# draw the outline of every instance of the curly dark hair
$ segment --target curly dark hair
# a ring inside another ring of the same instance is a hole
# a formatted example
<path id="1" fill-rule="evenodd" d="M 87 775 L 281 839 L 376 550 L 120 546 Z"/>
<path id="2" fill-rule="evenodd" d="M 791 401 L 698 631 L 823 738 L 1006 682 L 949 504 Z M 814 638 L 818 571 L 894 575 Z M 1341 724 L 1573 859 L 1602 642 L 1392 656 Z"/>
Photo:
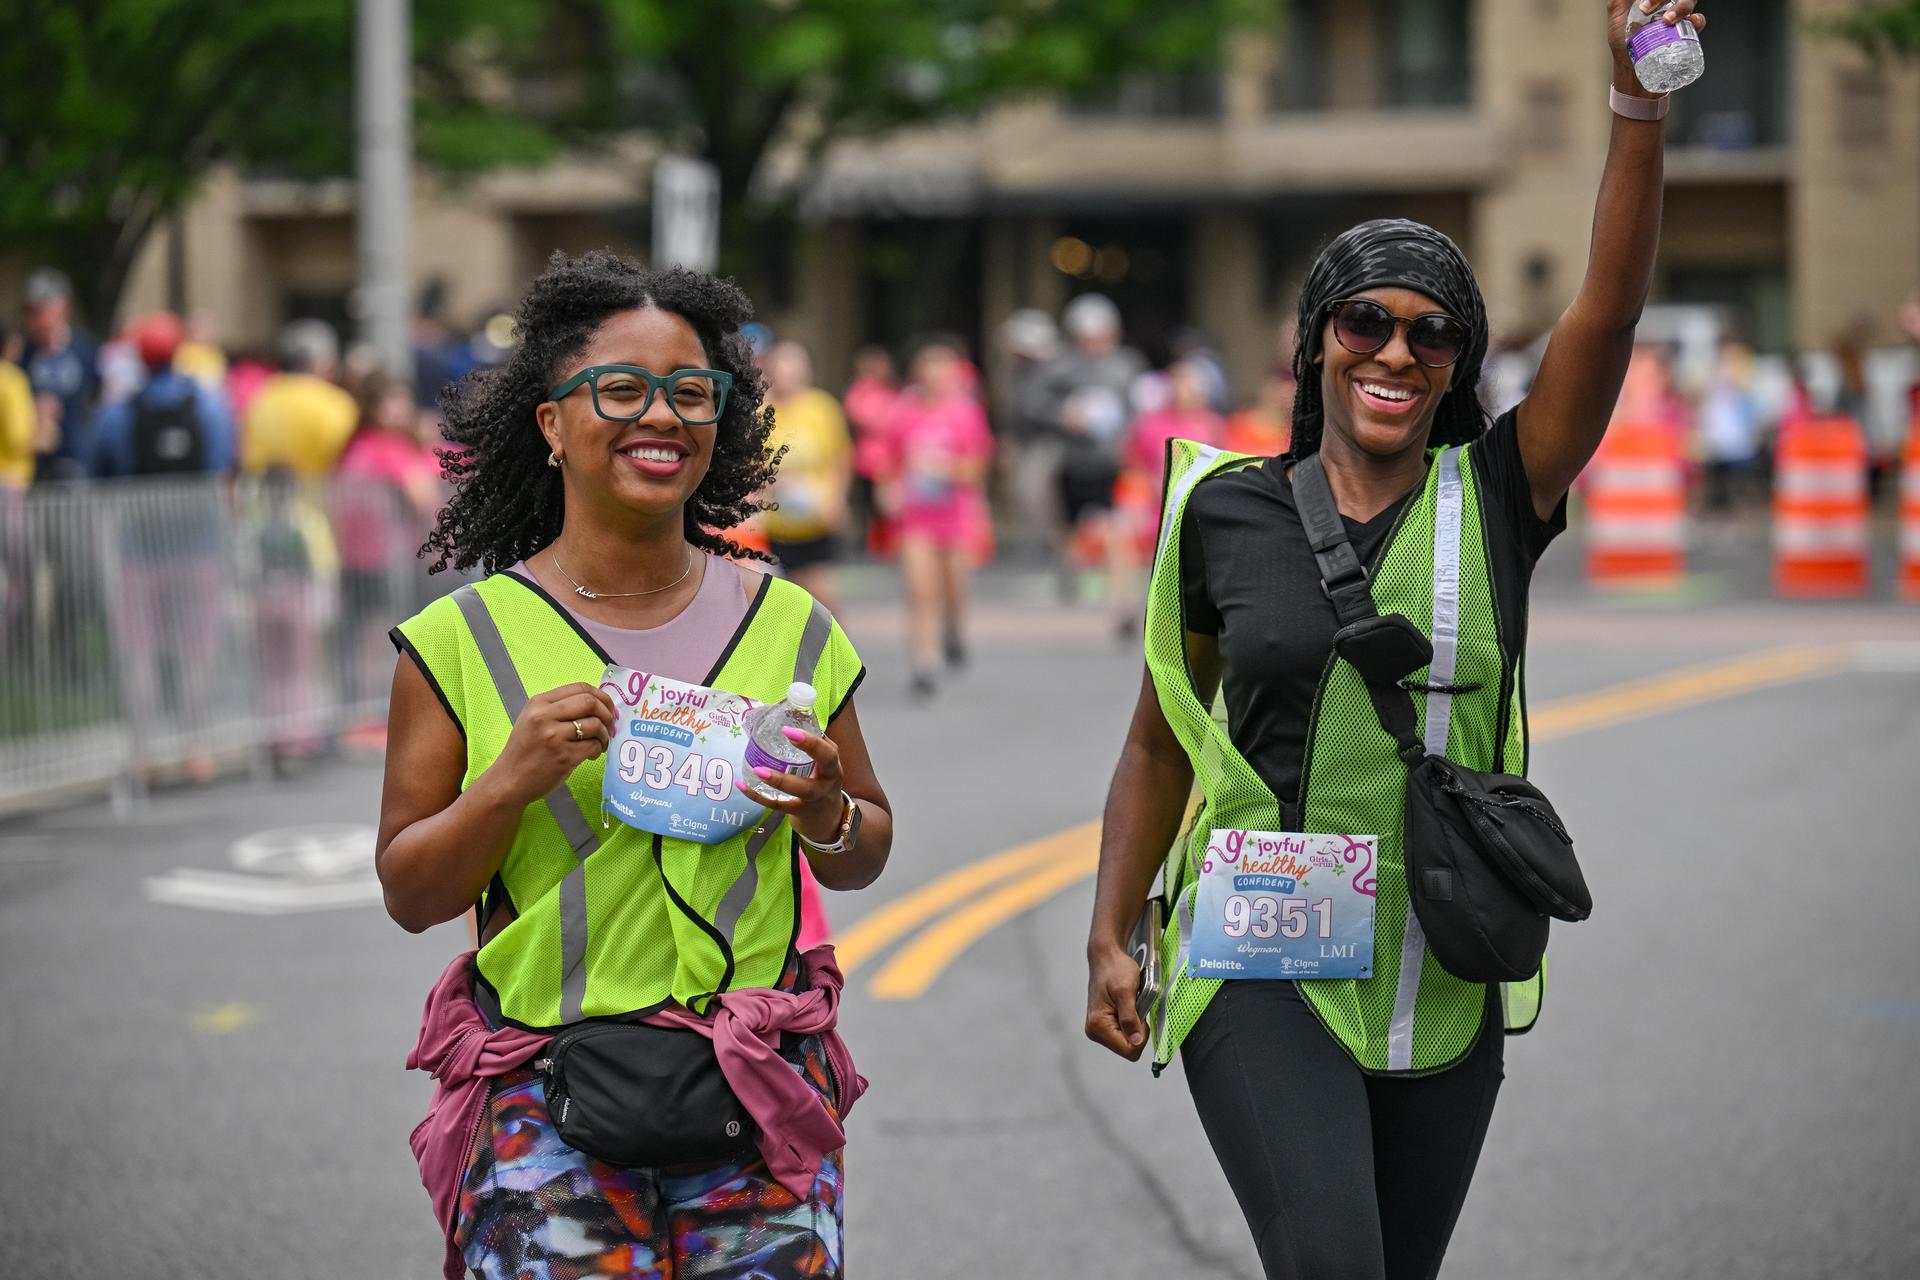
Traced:
<path id="1" fill-rule="evenodd" d="M 548 446 L 535 422 L 535 408 L 603 322 L 617 313 L 650 306 L 679 315 L 694 328 L 713 366 L 732 375 L 732 388 L 716 430 L 710 469 L 684 508 L 686 538 L 703 550 L 731 557 L 767 558 L 738 544 L 724 533 L 765 507 L 753 497 L 774 481 L 779 457 L 770 447 L 774 413 L 763 405 L 765 386 L 740 329 L 753 315 L 750 301 L 732 281 L 679 268 L 652 271 L 604 250 L 573 257 L 556 251 L 517 309 L 517 344 L 506 364 L 472 373 L 443 390 L 445 469 L 455 488 L 420 553 L 437 556 L 429 572 L 480 567 L 489 574 L 521 562 L 552 541 L 561 530 L 564 505 L 561 472 L 547 465 Z"/>

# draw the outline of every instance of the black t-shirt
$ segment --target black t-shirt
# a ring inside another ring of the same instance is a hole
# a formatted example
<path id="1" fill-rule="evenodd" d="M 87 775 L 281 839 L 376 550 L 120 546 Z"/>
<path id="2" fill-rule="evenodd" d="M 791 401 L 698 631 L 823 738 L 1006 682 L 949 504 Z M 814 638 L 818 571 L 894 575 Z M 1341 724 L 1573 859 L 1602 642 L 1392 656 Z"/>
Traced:
<path id="1" fill-rule="evenodd" d="M 1283 460 L 1275 459 L 1209 478 L 1195 488 L 1183 516 L 1180 561 L 1185 629 L 1218 638 L 1230 741 L 1284 804 L 1295 804 L 1314 697 L 1330 658 L 1339 620 L 1321 588 L 1317 566 L 1298 515 Z M 1525 645 L 1527 591 L 1537 559 L 1566 523 L 1564 499 L 1551 520 L 1541 521 L 1534 508 L 1518 444 L 1515 414 L 1509 410 L 1469 452 L 1488 543 L 1503 650 L 1516 655 Z M 1345 520 L 1356 554 L 1372 567 L 1412 493 L 1365 522 Z"/>

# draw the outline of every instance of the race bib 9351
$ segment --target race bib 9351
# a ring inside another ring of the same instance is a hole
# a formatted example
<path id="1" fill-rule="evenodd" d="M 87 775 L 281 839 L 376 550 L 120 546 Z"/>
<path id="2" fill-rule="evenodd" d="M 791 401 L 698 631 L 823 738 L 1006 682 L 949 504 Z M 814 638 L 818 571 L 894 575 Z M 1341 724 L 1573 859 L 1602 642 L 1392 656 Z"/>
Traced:
<path id="1" fill-rule="evenodd" d="M 1217 829 L 1211 832 L 1198 886 L 1189 969 L 1195 976 L 1244 979 L 1370 978 L 1374 945 L 1377 837 Z"/>

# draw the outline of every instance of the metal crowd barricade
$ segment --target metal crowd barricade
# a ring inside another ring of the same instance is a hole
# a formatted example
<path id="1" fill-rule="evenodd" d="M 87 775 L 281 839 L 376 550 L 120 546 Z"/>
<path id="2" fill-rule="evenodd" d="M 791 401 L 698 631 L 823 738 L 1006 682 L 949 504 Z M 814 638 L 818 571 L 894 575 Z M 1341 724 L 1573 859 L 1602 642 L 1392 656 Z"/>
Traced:
<path id="1" fill-rule="evenodd" d="M 281 476 L 134 480 L 36 487 L 25 493 L 0 492 L 0 812 L 86 794 L 108 792 L 120 806 L 136 801 L 151 781 L 244 768 L 263 773 L 280 763 L 329 753 L 359 730 L 378 735 L 394 658 L 384 632 L 455 583 L 429 577 L 416 555 L 432 515 L 387 485 L 346 478 L 306 485 Z"/>

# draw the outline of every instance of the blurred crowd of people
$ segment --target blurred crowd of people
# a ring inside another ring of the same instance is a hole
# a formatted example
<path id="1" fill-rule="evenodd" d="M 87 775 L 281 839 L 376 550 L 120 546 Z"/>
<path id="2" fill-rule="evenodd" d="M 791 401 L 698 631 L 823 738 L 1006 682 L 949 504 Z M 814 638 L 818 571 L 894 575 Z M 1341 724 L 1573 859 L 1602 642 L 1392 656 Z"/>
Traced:
<path id="1" fill-rule="evenodd" d="M 1158 368 L 1125 341 L 1125 317 L 1109 297 L 1086 292 L 1055 315 L 1031 308 L 1013 313 L 993 336 L 999 360 L 993 385 L 963 338 L 942 334 L 860 350 L 839 396 L 819 386 L 807 345 L 758 323 L 748 327 L 785 457 L 766 512 L 737 534 L 833 608 L 840 603 L 836 567 L 847 556 L 898 560 L 908 621 L 911 692 L 924 699 L 967 660 L 966 620 L 970 573 L 995 555 L 996 530 L 1046 550 L 1066 597 L 1098 596 L 1122 638 L 1138 630 L 1143 576 L 1156 536 L 1166 443 L 1179 436 L 1254 455 L 1275 455 L 1288 448 L 1294 392 L 1292 323 L 1284 326 L 1254 387 L 1236 389 L 1212 340 L 1195 328 L 1176 331 Z M 377 696 L 382 635 L 396 608 L 394 564 L 412 560 L 442 496 L 438 417 L 428 394 L 477 366 L 505 359 L 512 332 L 504 315 L 469 339 L 449 334 L 431 290 L 416 321 L 412 381 L 390 376 L 320 319 L 288 323 L 271 358 L 223 352 L 210 316 L 143 315 L 103 343 L 75 323 L 69 282 L 44 269 L 29 277 L 20 331 L 0 329 L 0 495 L 39 481 L 138 476 L 237 475 L 262 479 L 261 574 L 289 582 L 336 578 L 343 643 L 342 696 L 351 703 Z M 1814 411 L 1871 412 L 1863 354 L 1843 340 L 1831 355 L 1835 386 L 1810 389 L 1798 359 L 1763 358 L 1726 332 L 1709 345 L 1650 342 L 1638 351 L 1618 413 L 1667 426 L 1701 477 L 1702 506 L 1723 512 L 1765 493 L 1768 450 L 1783 421 Z M 1524 396 L 1543 344 L 1499 348 L 1490 359 L 1483 396 L 1494 413 Z M 272 646 L 299 664 L 312 618 L 287 606 Z M 319 516 L 294 496 L 334 476 L 354 483 L 330 485 Z M 1920 299 L 1901 318 L 1920 344 Z"/>
<path id="2" fill-rule="evenodd" d="M 151 475 L 260 474 L 282 468 L 302 480 L 406 462 L 398 482 L 412 486 L 421 468 L 431 468 L 438 421 L 414 388 L 434 389 L 476 365 L 480 344 L 452 340 L 427 312 L 418 323 L 412 381 L 389 378 L 365 348 L 343 349 L 333 325 L 318 319 L 294 320 L 281 331 L 275 352 L 229 354 L 220 344 L 216 319 L 208 314 L 145 313 L 104 342 L 83 330 L 73 316 L 71 283 L 57 270 L 39 269 L 27 279 L 20 329 L 0 323 L 0 484 L 17 489 L 36 482 Z"/>
<path id="3" fill-rule="evenodd" d="M 1076 597 L 1089 570 L 1124 637 L 1137 631 L 1143 566 L 1152 549 L 1166 445 L 1174 437 L 1195 438 L 1245 452 L 1278 453 L 1288 446 L 1293 395 L 1290 336 L 1282 334 L 1270 368 L 1251 397 L 1235 401 L 1222 358 L 1204 335 L 1191 329 L 1176 336 L 1169 360 L 1158 369 L 1125 342 L 1123 316 L 1113 300 L 1091 292 L 1073 299 L 1058 318 L 1031 308 L 1010 316 L 997 335 L 1005 370 L 996 395 L 963 339 L 948 335 L 923 336 L 896 352 L 874 344 L 856 353 L 851 380 L 839 398 L 817 386 L 807 347 L 757 324 L 749 329 L 775 414 L 775 444 L 786 449 L 770 510 L 744 533 L 829 604 L 839 595 L 833 567 L 845 554 L 898 558 L 908 614 L 912 692 L 922 699 L 936 692 L 941 672 L 965 665 L 968 586 L 972 570 L 995 555 L 997 526 L 1044 544 L 1058 569 L 1063 593 Z"/>
<path id="4" fill-rule="evenodd" d="M 136 714 L 177 716 L 204 700 L 222 654 L 222 600 L 237 583 L 246 596 L 267 713 L 286 726 L 279 753 L 293 758 L 319 750 L 330 710 L 361 707 L 372 733 L 391 658 L 383 637 L 394 619 L 416 606 L 421 572 L 414 559 L 442 499 L 438 414 L 417 395 L 414 386 L 438 386 L 476 365 L 481 344 L 451 340 L 427 317 L 416 330 L 414 382 L 388 374 L 364 350 L 346 349 L 330 323 L 304 318 L 285 325 L 272 356 L 224 351 L 211 317 L 145 313 L 102 342 L 76 323 L 69 281 L 46 268 L 28 278 L 20 330 L 0 327 L 0 502 L 31 487 L 83 480 L 238 478 L 227 502 L 208 503 L 206 489 L 148 490 L 112 504 L 115 587 L 105 599 Z M 9 553 L 2 584 L 10 618 L 17 612 L 34 572 L 85 554 L 70 529 Z"/>

